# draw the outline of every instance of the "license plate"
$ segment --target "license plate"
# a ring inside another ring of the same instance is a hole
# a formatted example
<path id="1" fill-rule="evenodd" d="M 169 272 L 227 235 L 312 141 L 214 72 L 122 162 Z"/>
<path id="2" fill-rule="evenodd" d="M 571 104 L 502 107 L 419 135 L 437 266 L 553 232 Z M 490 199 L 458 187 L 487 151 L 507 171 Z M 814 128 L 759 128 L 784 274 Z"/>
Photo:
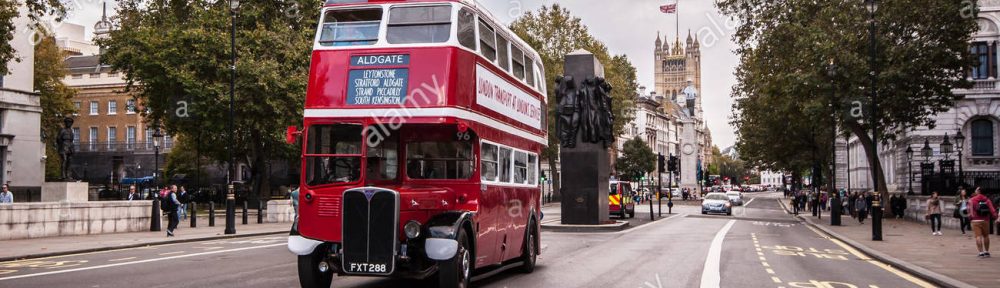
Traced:
<path id="1" fill-rule="evenodd" d="M 358 263 L 353 262 L 349 263 L 346 263 L 345 268 L 346 272 L 350 273 L 373 274 L 383 274 L 388 273 L 392 270 L 389 264 L 379 263 Z"/>

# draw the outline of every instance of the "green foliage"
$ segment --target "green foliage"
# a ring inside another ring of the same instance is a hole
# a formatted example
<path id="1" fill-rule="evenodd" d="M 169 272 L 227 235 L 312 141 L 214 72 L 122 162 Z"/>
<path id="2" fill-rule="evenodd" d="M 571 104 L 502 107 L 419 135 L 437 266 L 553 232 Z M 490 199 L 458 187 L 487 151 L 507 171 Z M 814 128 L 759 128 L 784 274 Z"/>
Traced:
<path id="1" fill-rule="evenodd" d="M 166 155 L 166 161 L 164 171 L 165 179 L 173 179 L 179 175 L 184 175 L 192 184 L 197 178 L 201 183 L 196 183 L 195 187 L 203 187 L 207 185 L 208 176 L 204 169 L 199 170 L 197 164 L 199 164 L 198 151 L 210 145 L 199 145 L 198 139 L 194 137 L 180 137 L 175 140 L 175 144 L 170 153 Z M 210 162 L 201 154 L 200 164 L 204 165 Z"/>
<path id="2" fill-rule="evenodd" d="M 268 160 L 291 156 L 294 150 L 284 143 L 283 128 L 301 121 L 312 44 L 320 3 L 312 0 L 284 0 L 280 1 L 244 0 L 235 19 L 237 56 L 236 70 L 234 142 L 228 139 L 230 70 L 230 13 L 227 2 L 206 0 L 160 1 L 124 0 L 119 2 L 118 15 L 114 20 L 115 28 L 109 38 L 97 41 L 106 51 L 101 59 L 124 74 L 130 89 L 147 108 L 143 115 L 154 124 L 161 123 L 169 133 L 183 137 L 200 138 L 203 143 L 216 143 L 203 146 L 203 155 L 217 161 L 228 162 L 227 156 L 230 151 L 238 161 L 250 164 L 256 192 L 266 185 L 267 177 L 263 177 Z M 176 118 L 177 101 L 189 102 L 189 118 Z"/>
<path id="3" fill-rule="evenodd" d="M 63 61 L 65 56 L 56 44 L 53 36 L 43 29 L 39 28 L 39 38 L 38 43 L 34 48 L 34 80 L 33 85 L 40 95 L 40 106 L 42 107 L 41 126 L 45 138 L 46 152 L 45 175 L 46 179 L 55 179 L 61 177 L 60 170 L 61 160 L 58 156 L 55 140 L 63 125 L 63 118 L 72 116 L 76 111 L 71 99 L 76 95 L 76 90 L 69 87 L 62 82 L 66 74 L 66 69 Z"/>
<path id="4" fill-rule="evenodd" d="M 20 62 L 20 58 L 13 49 L 11 43 L 18 32 L 13 22 L 17 17 L 27 17 L 32 23 L 38 23 L 39 19 L 46 15 L 51 15 L 56 16 L 56 21 L 61 21 L 66 12 L 66 8 L 60 0 L 26 0 L 22 1 L 16 0 L 5 0 L 0 2 L 0 39 L 5 40 L 0 42 L 0 63 L 8 63 L 11 59 Z M 0 76 L 6 75 L 10 73 L 8 65 L 0 65 Z M 18 10 L 23 3 L 27 11 L 27 15 L 21 15 Z M 34 25 L 40 29 L 41 25 Z M 21 34 L 25 38 L 27 34 Z"/>
<path id="5" fill-rule="evenodd" d="M 748 176 L 749 170 L 745 162 L 741 160 L 732 158 L 728 155 L 722 155 L 718 158 L 716 158 L 720 177 L 728 177 L 732 183 L 743 183 L 743 176 Z"/>
<path id="6" fill-rule="evenodd" d="M 876 16 L 878 27 L 876 35 L 878 49 L 875 62 L 877 68 L 877 118 L 871 122 L 871 110 L 865 110 L 865 119 L 852 119 L 847 112 L 851 101 L 860 101 L 870 107 L 871 68 L 869 64 L 868 11 L 856 0 L 809 1 L 803 0 L 770 1 L 766 0 L 721 0 L 717 4 L 723 12 L 741 22 L 734 36 L 741 62 L 735 73 L 739 82 L 731 93 L 735 99 L 732 124 L 737 128 L 737 146 L 742 158 L 751 165 L 765 169 L 803 172 L 811 168 L 814 160 L 823 163 L 831 162 L 831 145 L 837 126 L 861 139 L 871 164 L 881 175 L 881 165 L 871 150 L 871 124 L 876 123 L 881 141 L 888 142 L 910 129 L 920 126 L 934 126 L 933 116 L 950 108 L 957 99 L 951 89 L 970 87 L 971 83 L 965 79 L 964 71 L 974 63 L 967 46 L 977 28 L 972 1 L 915 0 L 911 1 L 881 1 Z"/>
<path id="7" fill-rule="evenodd" d="M 648 145 L 640 137 L 636 137 L 627 141 L 623 145 L 622 157 L 619 157 L 616 163 L 616 169 L 621 177 L 624 179 L 635 181 L 639 180 L 642 176 L 654 171 L 657 160 L 656 155 Z"/>

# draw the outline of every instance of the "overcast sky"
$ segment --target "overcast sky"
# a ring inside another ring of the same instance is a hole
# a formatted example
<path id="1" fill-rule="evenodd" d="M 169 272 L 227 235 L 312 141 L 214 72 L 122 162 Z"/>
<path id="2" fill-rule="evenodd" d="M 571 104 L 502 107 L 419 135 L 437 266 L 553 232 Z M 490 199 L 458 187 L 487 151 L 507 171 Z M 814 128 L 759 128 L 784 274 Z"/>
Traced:
<path id="1" fill-rule="evenodd" d="M 702 81 L 703 107 L 708 125 L 712 133 L 714 144 L 721 149 L 733 145 L 735 136 L 729 122 L 732 101 L 729 95 L 735 82 L 734 70 L 739 58 L 732 52 L 735 47 L 731 40 L 734 23 L 719 14 L 712 0 L 566 0 L 561 1 L 545 0 L 479 0 L 498 18 L 508 24 L 526 11 L 533 11 L 544 5 L 561 4 L 582 21 L 597 38 L 605 43 L 613 54 L 626 54 L 637 68 L 639 85 L 648 87 L 650 92 L 653 86 L 653 56 L 654 42 L 658 32 L 672 43 L 677 35 L 675 17 L 679 14 L 681 41 L 685 41 L 689 30 L 702 43 Z M 102 0 L 70 0 L 71 11 L 67 21 L 87 26 L 88 38 L 94 23 L 100 19 Z M 659 11 L 659 5 L 674 3 L 678 1 L 678 14 L 664 14 Z M 109 8 L 115 7 L 117 1 L 107 1 Z M 115 13 L 109 9 L 109 16 Z"/>

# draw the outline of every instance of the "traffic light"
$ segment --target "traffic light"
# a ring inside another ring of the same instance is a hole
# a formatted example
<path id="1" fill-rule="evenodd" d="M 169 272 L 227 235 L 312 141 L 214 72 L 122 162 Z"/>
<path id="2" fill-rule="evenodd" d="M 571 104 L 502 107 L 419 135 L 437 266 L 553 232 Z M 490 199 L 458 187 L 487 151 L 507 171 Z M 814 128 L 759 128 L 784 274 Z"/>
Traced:
<path id="1" fill-rule="evenodd" d="M 679 161 L 678 157 L 670 155 L 668 162 L 668 168 L 667 170 L 671 172 L 678 172 L 679 168 Z"/>
<path id="2" fill-rule="evenodd" d="M 662 173 L 667 171 L 665 161 L 666 163 L 665 156 L 661 154 L 660 154 L 658 154 L 658 171 Z"/>
<path id="3" fill-rule="evenodd" d="M 540 176 L 540 181 L 541 183 L 545 183 L 546 179 L 546 175 L 544 171 L 541 171 Z"/>

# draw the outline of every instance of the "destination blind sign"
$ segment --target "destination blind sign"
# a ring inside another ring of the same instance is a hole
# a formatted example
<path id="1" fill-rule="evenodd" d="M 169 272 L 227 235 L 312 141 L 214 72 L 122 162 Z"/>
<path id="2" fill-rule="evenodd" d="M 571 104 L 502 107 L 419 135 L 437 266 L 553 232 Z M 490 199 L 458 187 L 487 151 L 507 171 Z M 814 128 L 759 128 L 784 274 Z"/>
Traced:
<path id="1" fill-rule="evenodd" d="M 347 99 L 347 105 L 400 105 L 404 103 L 407 92 L 409 75 L 407 68 L 374 68 L 370 69 L 354 69 L 349 72 Z M 351 56 L 351 67 L 369 67 L 402 66 L 409 64 L 409 55 L 368 55 L 364 56 Z"/>

